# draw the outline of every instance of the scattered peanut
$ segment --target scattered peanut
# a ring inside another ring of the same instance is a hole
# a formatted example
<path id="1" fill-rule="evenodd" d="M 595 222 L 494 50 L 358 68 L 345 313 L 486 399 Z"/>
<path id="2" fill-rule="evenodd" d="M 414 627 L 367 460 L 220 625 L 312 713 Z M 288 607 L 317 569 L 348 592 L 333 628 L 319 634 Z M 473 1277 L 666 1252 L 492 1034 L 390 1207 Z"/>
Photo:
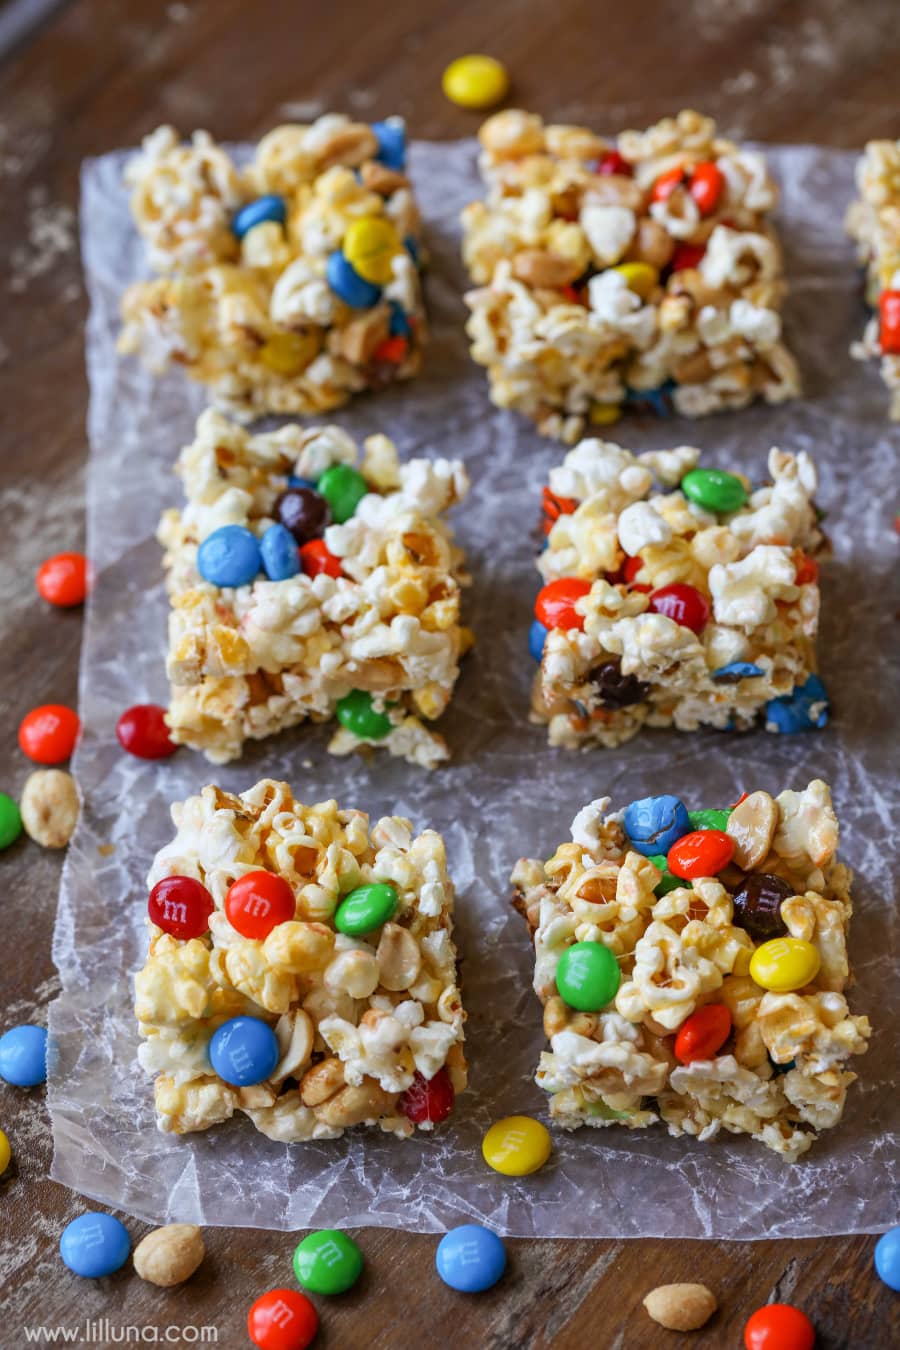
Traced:
<path id="1" fill-rule="evenodd" d="M 21 798 L 20 807 L 24 829 L 33 840 L 44 847 L 57 849 L 65 847 L 73 834 L 79 813 L 79 799 L 75 779 L 67 772 L 55 768 L 33 772 L 26 782 Z"/>
<path id="2" fill-rule="evenodd" d="M 643 1303 L 650 1317 L 665 1328 L 677 1331 L 688 1331 L 698 1329 L 706 1323 L 717 1309 L 717 1299 L 704 1284 L 679 1283 L 656 1287 L 644 1298 Z"/>
<path id="3" fill-rule="evenodd" d="M 134 1268 L 139 1277 L 160 1287 L 167 1288 L 186 1281 L 197 1269 L 205 1256 L 205 1248 L 200 1227 L 187 1224 L 171 1224 L 152 1231 L 138 1244 L 133 1255 Z"/>
<path id="4" fill-rule="evenodd" d="M 748 870 L 758 867 L 769 853 L 779 818 L 778 806 L 766 791 L 754 791 L 732 810 L 727 823 L 727 832 L 734 841 L 734 862 L 743 869 Z"/>

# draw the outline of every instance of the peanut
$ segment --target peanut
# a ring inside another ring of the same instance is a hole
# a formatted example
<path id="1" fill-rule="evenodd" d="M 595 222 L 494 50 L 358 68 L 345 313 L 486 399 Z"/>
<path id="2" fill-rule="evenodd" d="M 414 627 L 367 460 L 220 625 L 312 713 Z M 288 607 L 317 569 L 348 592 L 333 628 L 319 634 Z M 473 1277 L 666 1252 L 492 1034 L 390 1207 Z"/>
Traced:
<path id="1" fill-rule="evenodd" d="M 25 831 L 36 842 L 44 847 L 56 849 L 65 847 L 73 834 L 79 813 L 79 799 L 75 780 L 69 773 L 55 768 L 33 772 L 26 782 L 20 802 L 21 817 Z"/>
<path id="2" fill-rule="evenodd" d="M 304 1104 L 311 1107 L 320 1105 L 336 1094 L 345 1083 L 343 1063 L 336 1057 L 330 1057 L 323 1060 L 308 1071 L 304 1076 L 300 1085 L 301 1098 Z"/>
<path id="3" fill-rule="evenodd" d="M 718 1300 L 704 1284 L 679 1283 L 657 1287 L 644 1298 L 643 1303 L 650 1317 L 665 1328 L 677 1331 L 688 1331 L 698 1329 L 706 1323 L 716 1310 Z"/>
<path id="4" fill-rule="evenodd" d="M 357 167 L 367 160 L 373 159 L 378 152 L 378 143 L 375 135 L 367 125 L 360 123 L 351 123 L 335 130 L 331 135 L 316 151 L 316 162 L 320 171 L 339 163 L 351 167 Z"/>
<path id="5" fill-rule="evenodd" d="M 390 196 L 396 189 L 409 186 L 409 180 L 403 174 L 387 168 L 375 161 L 368 161 L 362 165 L 360 174 L 362 185 L 367 189 L 385 197 Z"/>
<path id="6" fill-rule="evenodd" d="M 644 218 L 639 221 L 636 233 L 624 257 L 624 261 L 644 261 L 662 271 L 674 255 L 675 244 L 664 228 L 657 222 L 649 218 Z"/>
<path id="7" fill-rule="evenodd" d="M 163 1288 L 174 1286 L 186 1280 L 197 1270 L 205 1255 L 205 1247 L 200 1227 L 188 1224 L 171 1224 L 152 1231 L 139 1243 L 133 1254 L 133 1265 L 138 1276 L 144 1280 Z"/>
<path id="8" fill-rule="evenodd" d="M 746 871 L 757 867 L 769 853 L 779 819 L 779 808 L 768 793 L 760 790 L 750 794 L 732 810 L 725 829 L 734 841 L 734 862 Z"/>
<path id="9" fill-rule="evenodd" d="M 573 282 L 577 277 L 581 269 L 571 260 L 541 249 L 525 249 L 515 254 L 512 260 L 512 270 L 515 277 L 526 284 L 538 288 L 558 289 Z"/>
<path id="10" fill-rule="evenodd" d="M 334 1128 L 346 1127 L 373 1120 L 386 1113 L 393 1104 L 397 1095 L 386 1092 L 377 1081 L 371 1078 L 364 1078 L 362 1084 L 345 1086 L 335 1095 L 323 1103 L 316 1111 L 317 1119 Z"/>

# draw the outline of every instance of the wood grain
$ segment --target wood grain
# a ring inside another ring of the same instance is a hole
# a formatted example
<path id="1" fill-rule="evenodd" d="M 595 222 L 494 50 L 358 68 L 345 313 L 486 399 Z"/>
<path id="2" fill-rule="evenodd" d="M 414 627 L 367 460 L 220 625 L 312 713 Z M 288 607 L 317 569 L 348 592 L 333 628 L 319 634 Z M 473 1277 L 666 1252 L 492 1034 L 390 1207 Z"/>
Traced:
<path id="1" fill-rule="evenodd" d="M 438 88 L 442 66 L 464 51 L 485 50 L 503 57 L 514 74 L 514 101 L 560 120 L 586 119 L 603 129 L 642 123 L 689 103 L 717 116 L 726 132 L 753 138 L 850 146 L 897 132 L 900 37 L 895 0 L 654 0 L 639 6 L 588 0 L 396 0 L 390 5 L 224 0 L 164 4 L 149 0 L 79 0 L 63 8 L 15 50 L 0 73 L 0 171 L 3 181 L 2 256 L 10 261 L 0 311 L 0 404 L 3 408 L 0 591 L 3 639 L 0 685 L 6 790 L 18 793 L 29 769 L 14 746 L 19 718 L 38 701 L 75 701 L 80 616 L 47 610 L 34 594 L 30 579 L 43 556 L 81 544 L 86 391 L 82 355 L 83 298 L 74 228 L 79 164 L 84 157 L 131 143 L 163 120 L 230 139 L 251 139 L 278 121 L 344 108 L 368 118 L 403 112 L 419 138 L 471 135 L 479 117 L 448 105 Z M 873 1238 L 758 1243 L 510 1241 L 510 1270 L 498 1288 L 476 1299 L 453 1295 L 433 1275 L 434 1239 L 372 1229 L 358 1235 L 368 1262 L 360 1288 L 326 1307 L 318 1346 L 402 1350 L 543 1348 L 646 1350 L 675 1345 L 675 1336 L 650 1323 L 640 1302 L 655 1284 L 703 1278 L 719 1295 L 721 1310 L 691 1346 L 738 1346 L 748 1313 L 771 1298 L 798 1302 L 816 1321 L 819 1350 L 877 1350 L 900 1343 L 897 1298 L 873 1276 Z M 0 1122 L 10 1137 L 15 1159 L 1 1183 L 0 1275 L 6 1303 L 0 1345 L 19 1347 L 26 1324 L 77 1326 L 107 1316 L 112 1326 L 216 1326 L 220 1345 L 245 1345 L 244 1318 L 251 1299 L 289 1276 L 294 1236 L 252 1231 L 209 1231 L 207 1261 L 184 1290 L 156 1291 L 125 1271 L 100 1282 L 81 1282 L 62 1268 L 55 1249 L 59 1231 L 85 1204 L 46 1179 L 51 1145 L 42 1094 L 2 1088 Z M 2 859 L 5 959 L 0 966 L 2 1024 L 42 1019 L 56 988 L 49 944 L 61 859 L 21 840 Z M 136 1242 L 146 1228 L 129 1223 Z"/>

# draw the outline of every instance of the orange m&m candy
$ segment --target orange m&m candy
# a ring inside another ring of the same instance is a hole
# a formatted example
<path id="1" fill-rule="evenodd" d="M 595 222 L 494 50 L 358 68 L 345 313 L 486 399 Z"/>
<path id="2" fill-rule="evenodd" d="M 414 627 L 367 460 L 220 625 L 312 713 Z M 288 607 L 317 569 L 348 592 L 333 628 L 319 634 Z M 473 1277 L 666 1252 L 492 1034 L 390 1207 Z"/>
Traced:
<path id="1" fill-rule="evenodd" d="M 747 1350 L 813 1350 L 815 1339 L 815 1330 L 807 1316 L 800 1310 L 792 1305 L 773 1303 L 756 1310 L 745 1325 L 744 1334 L 744 1344 Z"/>
<path id="2" fill-rule="evenodd" d="M 683 1023 L 675 1038 L 674 1053 L 681 1064 L 688 1064 L 698 1060 L 706 1060 L 714 1057 L 730 1035 L 732 1024 L 731 1011 L 723 1004 L 709 1004 L 700 1008 Z"/>
<path id="3" fill-rule="evenodd" d="M 45 560 L 36 573 L 36 588 L 43 599 L 54 606 L 66 608 L 83 604 L 87 591 L 88 576 L 87 561 L 83 554 L 75 552 L 62 552 Z"/>
<path id="4" fill-rule="evenodd" d="M 580 578 L 568 577 L 554 580 L 545 585 L 538 594 L 535 605 L 535 616 L 548 630 L 556 628 L 568 631 L 574 629 L 583 630 L 585 619 L 575 608 L 576 601 L 589 593 L 591 589 L 591 583 Z"/>
<path id="5" fill-rule="evenodd" d="M 731 860 L 734 850 L 734 841 L 730 835 L 721 830 L 707 829 L 692 832 L 684 835 L 673 844 L 667 855 L 668 870 L 677 877 L 691 880 L 702 877 L 715 877 Z"/>
<path id="6" fill-rule="evenodd" d="M 48 704 L 32 709 L 21 722 L 18 734 L 19 746 L 30 759 L 45 765 L 56 765 L 70 758 L 74 750 L 80 729 L 80 720 L 73 710 L 63 705 Z"/>

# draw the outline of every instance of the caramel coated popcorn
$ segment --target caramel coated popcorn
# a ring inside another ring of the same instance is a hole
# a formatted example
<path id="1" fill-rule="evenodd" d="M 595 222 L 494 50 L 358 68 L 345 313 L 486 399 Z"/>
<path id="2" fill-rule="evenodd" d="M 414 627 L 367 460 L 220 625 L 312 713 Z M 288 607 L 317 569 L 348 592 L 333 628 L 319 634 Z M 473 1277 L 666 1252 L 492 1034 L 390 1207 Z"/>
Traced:
<path id="1" fill-rule="evenodd" d="M 873 313 L 866 325 L 861 339 L 851 345 L 851 355 L 860 360 L 879 359 L 882 378 L 890 394 L 889 415 L 892 420 L 900 420 L 900 141 L 869 141 L 857 166 L 858 199 L 849 206 L 846 218 L 846 230 L 856 243 L 858 260 L 865 270 L 865 298 Z"/>
<path id="2" fill-rule="evenodd" d="M 370 125 L 328 114 L 311 125 L 282 125 L 261 139 L 249 164 L 241 166 L 203 130 L 183 144 L 173 128 L 164 125 L 147 137 L 126 171 L 133 216 L 158 279 L 133 284 L 123 296 L 120 351 L 139 354 L 155 372 L 176 363 L 207 388 L 216 405 L 244 419 L 268 413 L 319 413 L 336 408 L 355 393 L 413 377 L 419 369 L 426 323 L 418 274 L 420 220 L 405 169 L 405 132 L 400 118 Z"/>
<path id="3" fill-rule="evenodd" d="M 385 747 L 391 754 L 430 768 L 449 756 L 445 741 L 426 726 L 447 708 L 470 637 L 458 622 L 463 560 L 442 514 L 465 495 L 469 483 L 461 461 L 417 459 L 401 465 L 394 444 L 381 434 L 368 437 L 360 454 L 354 441 L 338 427 L 289 427 L 255 436 L 211 409 L 198 419 L 195 440 L 182 453 L 176 467 L 186 490 L 187 506 L 164 513 L 159 528 L 171 602 L 167 667 L 171 688 L 168 722 L 173 741 L 201 750 L 217 764 L 239 756 L 245 740 L 262 738 L 307 720 L 341 722 L 328 748 L 341 755 L 365 745 Z M 301 492 L 321 513 L 317 537 L 301 548 L 292 575 L 272 581 L 263 569 L 240 586 L 214 584 L 198 571 L 198 546 L 233 527 L 262 545 L 278 519 L 283 493 L 302 480 Z M 363 493 L 350 517 L 330 523 L 326 501 L 313 487 L 339 465 Z"/>
<path id="4" fill-rule="evenodd" d="M 531 648 L 540 665 L 533 690 L 532 719 L 548 724 L 550 744 L 574 748 L 598 743 L 612 748 L 647 726 L 749 728 L 760 717 L 770 731 L 789 732 L 825 725 L 828 699 L 816 672 L 815 645 L 819 611 L 818 556 L 827 548 L 813 503 L 817 474 L 809 455 L 769 451 L 769 482 L 756 488 L 745 476 L 699 467 L 700 450 L 685 446 L 635 455 L 615 444 L 590 437 L 577 445 L 551 473 L 544 495 L 546 545 L 536 562 L 544 584 L 537 598 Z"/>
<path id="5" fill-rule="evenodd" d="M 819 1132 L 840 1122 L 847 1088 L 857 1076 L 847 1068 L 848 1057 L 865 1052 L 871 1031 L 867 1017 L 850 1012 L 845 992 L 850 979 L 846 942 L 852 912 L 849 869 L 836 860 L 837 824 L 828 787 L 817 779 L 802 792 L 752 793 L 731 810 L 689 812 L 677 797 L 649 798 L 611 814 L 609 797 L 594 800 L 575 817 L 571 842 L 561 844 L 548 862 L 522 858 L 513 870 L 514 904 L 527 920 L 535 951 L 534 988 L 542 1004 L 549 1049 L 541 1055 L 535 1081 L 549 1094 L 551 1116 L 561 1128 L 666 1125 L 670 1134 L 709 1140 L 721 1132 L 746 1133 L 792 1162 L 811 1146 Z M 614 958 L 619 974 L 592 1005 L 590 981 L 579 983 L 562 963 L 565 953 L 601 944 Z M 750 869 L 738 863 L 749 817 L 772 821 L 763 850 Z M 724 860 L 716 875 L 702 875 L 713 850 Z"/>
<path id="6" fill-rule="evenodd" d="M 687 110 L 641 133 L 626 130 L 612 143 L 582 127 L 545 125 L 539 116 L 509 109 L 489 118 L 480 129 L 481 167 L 487 195 L 463 210 L 463 257 L 476 288 L 465 297 L 471 313 L 467 327 L 474 361 L 487 368 L 492 402 L 530 417 L 542 433 L 574 444 L 589 424 L 612 424 L 630 404 L 696 415 L 742 407 L 757 397 L 774 404 L 799 395 L 797 363 L 782 341 L 780 312 L 785 292 L 780 246 L 769 220 L 778 196 L 762 155 L 718 136 L 713 120 Z"/>
<path id="7" fill-rule="evenodd" d="M 155 911 L 164 927 L 150 920 L 147 962 L 135 977 L 135 1013 L 141 1032 L 140 1064 L 153 1079 L 159 1129 L 178 1134 L 206 1129 L 242 1111 L 262 1133 L 283 1143 L 336 1137 L 356 1124 L 372 1124 L 403 1138 L 417 1126 L 427 1130 L 448 1114 L 455 1094 L 465 1089 L 464 1014 L 457 981 L 453 926 L 453 891 L 441 836 L 429 829 L 416 836 L 409 820 L 393 815 L 370 826 L 368 816 L 331 800 L 308 806 L 296 800 L 287 784 L 264 779 L 238 797 L 211 786 L 171 809 L 177 835 L 155 858 L 147 883 L 152 886 L 174 876 L 203 884 L 211 900 L 207 931 L 184 941 L 169 930 L 186 920 L 177 898 Z M 215 1032 L 233 1018 L 256 1019 L 271 1028 L 277 1041 L 277 1064 L 265 1078 L 241 1087 L 214 1072 L 209 1047 Z M 261 938 L 249 938 L 233 925 L 227 905 L 232 883 L 259 871 L 283 880 L 293 894 L 296 911 Z M 373 884 L 393 892 L 395 907 L 390 920 L 349 936 L 337 910 L 348 895 Z"/>

